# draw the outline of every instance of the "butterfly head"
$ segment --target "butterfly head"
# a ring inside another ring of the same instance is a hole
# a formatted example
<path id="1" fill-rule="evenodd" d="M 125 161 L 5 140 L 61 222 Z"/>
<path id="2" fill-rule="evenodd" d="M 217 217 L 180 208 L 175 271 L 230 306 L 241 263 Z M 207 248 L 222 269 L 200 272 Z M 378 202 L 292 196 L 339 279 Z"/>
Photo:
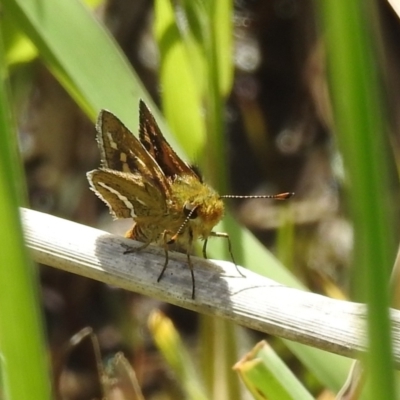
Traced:
<path id="1" fill-rule="evenodd" d="M 192 232 L 193 239 L 204 238 L 208 237 L 215 225 L 222 219 L 224 212 L 224 202 L 220 197 L 213 189 L 190 176 L 176 177 L 173 186 L 173 198 L 171 204 L 176 211 L 172 214 L 176 215 L 180 214 L 182 218 L 179 230 L 182 234 L 186 229 Z"/>
<path id="2" fill-rule="evenodd" d="M 206 237 L 216 224 L 222 219 L 224 212 L 224 205 L 221 199 L 216 195 L 211 194 L 211 195 L 204 199 L 196 199 L 193 201 L 189 200 L 184 204 L 183 211 L 186 217 L 188 217 L 190 222 L 195 226 L 202 232 L 200 236 Z"/>

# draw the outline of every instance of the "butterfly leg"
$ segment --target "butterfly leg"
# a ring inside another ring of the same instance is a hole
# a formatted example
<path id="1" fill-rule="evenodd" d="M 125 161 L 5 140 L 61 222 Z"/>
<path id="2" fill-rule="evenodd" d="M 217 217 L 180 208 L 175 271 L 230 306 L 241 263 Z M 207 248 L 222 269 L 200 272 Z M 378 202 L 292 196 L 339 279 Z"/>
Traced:
<path id="1" fill-rule="evenodd" d="M 125 244 L 121 244 L 122 247 L 125 248 L 125 252 L 124 250 L 123 254 L 128 254 L 140 251 L 144 249 L 149 246 L 151 242 L 147 243 L 144 243 L 143 245 L 134 248 L 130 246 Z"/>
<path id="2" fill-rule="evenodd" d="M 228 245 L 228 250 L 230 254 L 233 264 L 234 262 L 235 267 L 239 274 L 243 277 L 245 277 L 242 272 L 238 269 L 236 262 L 233 255 L 232 246 L 230 238 L 228 234 L 224 232 L 216 232 L 212 231 L 211 233 L 210 231 L 210 236 L 223 238 L 227 239 Z M 206 250 L 207 240 L 209 239 L 206 239 L 204 244 L 203 247 L 203 254 L 204 258 L 207 258 Z"/>
<path id="3" fill-rule="evenodd" d="M 162 233 L 163 245 L 165 253 L 165 262 L 160 274 L 159 275 L 157 279 L 157 281 L 158 283 L 161 279 L 167 267 L 169 259 L 168 252 L 168 245 L 170 241 L 171 240 L 167 240 L 167 235 L 170 234 L 171 234 L 171 232 L 167 230 L 166 230 Z"/>
<path id="4" fill-rule="evenodd" d="M 165 253 L 165 262 L 161 272 L 159 275 L 157 279 L 157 281 L 158 283 L 161 279 L 165 271 L 168 264 L 169 258 L 168 254 L 168 250 L 166 246 L 164 247 Z"/>
<path id="5" fill-rule="evenodd" d="M 203 257 L 206 259 L 208 259 L 206 251 L 208 240 L 208 239 L 207 237 L 204 241 L 204 242 L 202 250 Z"/>
<path id="6" fill-rule="evenodd" d="M 195 296 L 195 281 L 193 267 L 190 256 L 190 251 L 187 252 L 187 256 L 188 264 L 190 269 L 192 284 L 192 300 L 194 300 Z"/>
<path id="7" fill-rule="evenodd" d="M 157 280 L 158 283 L 161 279 L 165 271 L 168 264 L 168 245 L 174 244 L 176 242 L 177 234 L 173 235 L 169 240 L 167 236 L 172 234 L 172 232 L 167 230 L 162 233 L 163 238 L 165 254 L 165 262 L 162 270 Z M 192 299 L 196 298 L 195 297 L 195 281 L 193 267 L 190 256 L 191 250 L 191 246 L 190 244 L 187 250 L 187 256 L 188 264 L 190 269 L 192 284 Z"/>

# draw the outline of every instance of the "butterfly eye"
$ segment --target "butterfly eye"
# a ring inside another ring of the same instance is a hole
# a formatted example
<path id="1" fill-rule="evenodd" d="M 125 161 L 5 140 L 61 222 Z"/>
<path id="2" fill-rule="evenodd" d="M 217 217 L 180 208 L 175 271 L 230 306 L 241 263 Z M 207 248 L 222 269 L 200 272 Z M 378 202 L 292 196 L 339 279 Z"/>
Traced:
<path id="1" fill-rule="evenodd" d="M 186 217 L 187 217 L 190 219 L 194 219 L 198 217 L 197 208 L 199 206 L 196 206 L 191 203 L 186 202 L 184 206 L 183 211 Z"/>

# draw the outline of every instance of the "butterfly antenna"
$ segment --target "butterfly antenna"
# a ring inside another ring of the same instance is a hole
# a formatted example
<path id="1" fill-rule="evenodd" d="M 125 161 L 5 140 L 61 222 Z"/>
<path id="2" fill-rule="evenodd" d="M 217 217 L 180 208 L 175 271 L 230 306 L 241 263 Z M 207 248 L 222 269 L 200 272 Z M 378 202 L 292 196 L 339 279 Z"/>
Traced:
<path id="1" fill-rule="evenodd" d="M 171 244 L 175 243 L 175 242 L 180 234 L 181 234 L 183 230 L 190 220 L 192 215 L 196 211 L 197 207 L 192 208 L 181 225 L 177 231 L 171 238 L 167 243 L 167 244 Z"/>
<path id="2" fill-rule="evenodd" d="M 292 192 L 284 192 L 286 193 L 282 193 L 274 195 L 223 195 L 219 197 L 221 198 L 242 199 L 269 199 L 284 200 L 288 199 L 294 195 L 296 193 Z"/>

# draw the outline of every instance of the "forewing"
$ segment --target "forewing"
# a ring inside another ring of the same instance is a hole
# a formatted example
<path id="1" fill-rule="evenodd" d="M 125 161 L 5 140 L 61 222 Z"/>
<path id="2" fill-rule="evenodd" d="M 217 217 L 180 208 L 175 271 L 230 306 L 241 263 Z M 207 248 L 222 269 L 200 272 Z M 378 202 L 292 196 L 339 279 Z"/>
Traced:
<path id="1" fill-rule="evenodd" d="M 91 188 L 96 194 L 109 208 L 111 213 L 115 219 L 143 217 L 143 216 L 156 217 L 164 214 L 166 209 L 166 202 L 164 193 L 150 180 L 148 180 L 141 175 L 136 173 L 128 173 L 120 172 L 108 169 L 99 169 L 88 172 L 87 175 Z"/>
<path id="2" fill-rule="evenodd" d="M 198 178 L 197 174 L 193 171 L 191 167 L 180 158 L 174 151 L 168 143 L 161 132 L 152 114 L 144 102 L 140 99 L 139 110 L 140 123 L 139 132 L 139 138 L 142 144 L 155 160 L 167 177 L 173 177 L 176 175 L 190 175 Z"/>
<path id="3" fill-rule="evenodd" d="M 107 110 L 102 110 L 99 115 L 96 127 L 97 133 L 97 138 L 101 155 L 102 165 L 104 168 L 132 174 L 138 173 L 150 181 L 151 179 L 164 193 L 169 193 L 170 185 L 163 172 L 152 156 L 140 142 L 125 126 L 117 117 Z"/>

